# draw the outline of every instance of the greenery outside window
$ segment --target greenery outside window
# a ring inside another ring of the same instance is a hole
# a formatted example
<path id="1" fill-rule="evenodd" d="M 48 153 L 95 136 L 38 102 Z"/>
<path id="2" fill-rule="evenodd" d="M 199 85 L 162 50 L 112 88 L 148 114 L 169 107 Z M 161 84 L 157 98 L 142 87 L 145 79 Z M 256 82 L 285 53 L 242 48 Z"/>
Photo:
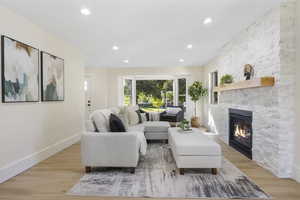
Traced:
<path id="1" fill-rule="evenodd" d="M 127 105 L 132 105 L 132 95 L 133 97 L 132 92 L 133 80 L 129 79 L 124 79 L 123 87 L 124 89 L 124 105 L 129 106 Z"/>
<path id="2" fill-rule="evenodd" d="M 151 111 L 162 112 L 169 106 L 179 106 L 183 107 L 186 112 L 187 104 L 187 82 L 186 78 L 158 77 L 153 76 L 153 80 L 152 77 L 131 77 L 123 78 L 123 94 L 122 105 L 139 105 L 141 109 L 149 112 Z"/>

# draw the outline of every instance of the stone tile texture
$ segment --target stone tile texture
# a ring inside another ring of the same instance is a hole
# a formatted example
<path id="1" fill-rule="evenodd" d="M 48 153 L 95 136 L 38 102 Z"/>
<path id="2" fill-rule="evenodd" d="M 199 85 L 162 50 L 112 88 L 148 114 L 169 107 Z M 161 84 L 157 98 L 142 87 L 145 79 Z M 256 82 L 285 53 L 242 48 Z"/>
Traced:
<path id="1" fill-rule="evenodd" d="M 221 49 L 218 56 L 210 61 L 205 67 L 205 83 L 208 88 L 209 85 L 208 74 L 218 69 L 219 79 L 225 74 L 231 74 L 234 78 L 234 82 L 244 80 L 243 71 L 245 64 L 250 64 L 254 66 L 255 72 L 254 77 L 274 76 L 276 81 L 274 87 L 259 88 L 240 90 L 221 92 L 219 98 L 219 104 L 213 106 L 206 100 L 203 107 L 204 113 L 204 123 L 213 131 L 219 134 L 222 139 L 228 143 L 229 133 L 228 126 L 228 109 L 233 108 L 253 111 L 253 160 L 279 177 L 290 177 L 292 172 L 293 152 L 293 140 L 295 132 L 295 67 L 296 63 L 295 20 L 296 13 L 295 8 L 295 0 L 284 0 L 281 5 L 268 12 Z"/>

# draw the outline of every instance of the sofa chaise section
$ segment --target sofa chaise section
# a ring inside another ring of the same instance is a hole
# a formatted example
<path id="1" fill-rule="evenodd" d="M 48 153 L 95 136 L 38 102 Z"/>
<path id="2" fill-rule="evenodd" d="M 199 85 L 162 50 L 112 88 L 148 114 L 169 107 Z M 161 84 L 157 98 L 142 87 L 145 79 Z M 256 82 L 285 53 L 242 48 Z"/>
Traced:
<path id="1" fill-rule="evenodd" d="M 118 132 L 110 133 L 87 132 L 83 134 L 81 142 L 81 153 L 82 163 L 85 167 L 87 173 L 91 171 L 91 167 L 126 167 L 131 168 L 131 172 L 134 173 L 134 170 L 138 163 L 139 157 L 140 143 L 138 135 L 144 133 L 137 131 L 133 131 L 129 132 L 116 133 Z"/>

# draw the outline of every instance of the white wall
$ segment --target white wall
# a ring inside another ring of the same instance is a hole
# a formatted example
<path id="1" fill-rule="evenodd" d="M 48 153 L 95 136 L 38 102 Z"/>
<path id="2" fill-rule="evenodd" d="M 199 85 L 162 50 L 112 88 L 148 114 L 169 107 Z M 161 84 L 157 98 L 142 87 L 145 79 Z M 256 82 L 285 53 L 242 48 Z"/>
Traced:
<path id="1" fill-rule="evenodd" d="M 85 70 L 86 74 L 94 74 L 96 78 L 95 82 L 96 84 L 95 90 L 96 94 L 93 95 L 94 99 L 92 103 L 94 108 L 103 108 L 107 107 L 118 106 L 119 100 L 119 81 L 120 77 L 134 75 L 187 75 L 191 82 L 198 80 L 198 81 L 202 81 L 202 77 L 203 73 L 202 74 L 203 67 L 169 67 L 157 68 L 159 67 L 148 68 L 144 67 L 140 68 L 105 68 L 107 69 L 99 68 L 93 68 L 87 67 Z M 202 110 L 200 106 L 198 106 L 198 114 L 202 120 Z M 193 103 L 190 108 L 193 109 Z M 105 90 L 107 92 L 105 95 Z"/>
<path id="2" fill-rule="evenodd" d="M 84 74 L 82 57 L 79 51 L 65 42 L 46 32 L 23 17 L 19 16 L 7 9 L 0 6 L 0 34 L 6 35 L 13 38 L 65 59 L 65 102 L 39 103 L 24 103 L 6 104 L 0 103 L 0 182 L 2 182 L 62 149 L 77 141 L 83 128 L 84 101 L 83 90 L 83 78 Z"/>
<path id="3" fill-rule="evenodd" d="M 110 84 L 108 81 L 108 70 L 105 68 L 85 68 L 85 76 L 91 78 L 91 84 L 92 84 L 89 88 L 91 91 L 92 110 L 107 108 L 108 104 L 108 99 L 107 95 L 108 91 L 108 85 Z"/>
<path id="4" fill-rule="evenodd" d="M 294 172 L 294 177 L 299 183 L 300 181 L 300 122 L 300 79 L 298 78 L 296 84 L 296 104 L 297 114 L 296 121 L 298 122 L 297 125 L 295 140 L 295 149 Z M 299 77 L 300 77 L 300 1 L 297 1 L 297 5 L 296 10 L 297 8 L 296 14 L 297 12 L 296 21 L 296 47 L 297 51 L 296 57 L 296 61 L 297 77 Z"/>

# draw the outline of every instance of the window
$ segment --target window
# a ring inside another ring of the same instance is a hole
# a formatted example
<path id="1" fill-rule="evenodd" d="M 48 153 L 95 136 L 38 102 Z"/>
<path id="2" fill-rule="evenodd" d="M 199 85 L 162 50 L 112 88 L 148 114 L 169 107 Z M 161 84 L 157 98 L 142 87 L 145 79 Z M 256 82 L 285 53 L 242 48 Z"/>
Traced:
<path id="1" fill-rule="evenodd" d="M 123 101 L 124 105 L 128 105 L 127 106 L 132 104 L 132 99 L 133 101 L 132 96 L 133 98 L 132 91 L 133 93 L 132 87 L 133 89 L 132 85 L 133 87 L 133 80 L 129 79 L 124 79 L 123 85 L 124 91 L 124 96 Z"/>
<path id="2" fill-rule="evenodd" d="M 210 75 L 210 103 L 213 104 L 218 104 L 218 92 L 214 92 L 213 90 L 215 86 L 216 88 L 218 85 L 218 73 L 216 70 L 214 73 L 213 71 Z"/>
<path id="3" fill-rule="evenodd" d="M 136 104 L 138 104 L 141 108 L 142 109 L 146 111 L 160 111 L 164 110 L 165 107 L 174 105 L 173 97 L 173 80 L 136 80 Z"/>
<path id="4" fill-rule="evenodd" d="M 135 76 L 130 76 L 122 77 L 120 86 L 122 86 L 120 89 L 120 105 L 139 105 L 143 110 L 150 111 L 164 111 L 166 107 L 171 106 L 182 106 L 186 112 L 187 106 L 187 78 L 180 78 L 175 76 L 165 75 L 156 75 L 152 76 L 148 75 L 141 76 L 137 75 Z"/>
<path id="5" fill-rule="evenodd" d="M 186 97 L 187 93 L 186 79 L 184 78 L 180 78 L 182 79 L 178 79 L 178 106 L 181 106 L 186 112 L 186 99 L 187 101 Z"/>

